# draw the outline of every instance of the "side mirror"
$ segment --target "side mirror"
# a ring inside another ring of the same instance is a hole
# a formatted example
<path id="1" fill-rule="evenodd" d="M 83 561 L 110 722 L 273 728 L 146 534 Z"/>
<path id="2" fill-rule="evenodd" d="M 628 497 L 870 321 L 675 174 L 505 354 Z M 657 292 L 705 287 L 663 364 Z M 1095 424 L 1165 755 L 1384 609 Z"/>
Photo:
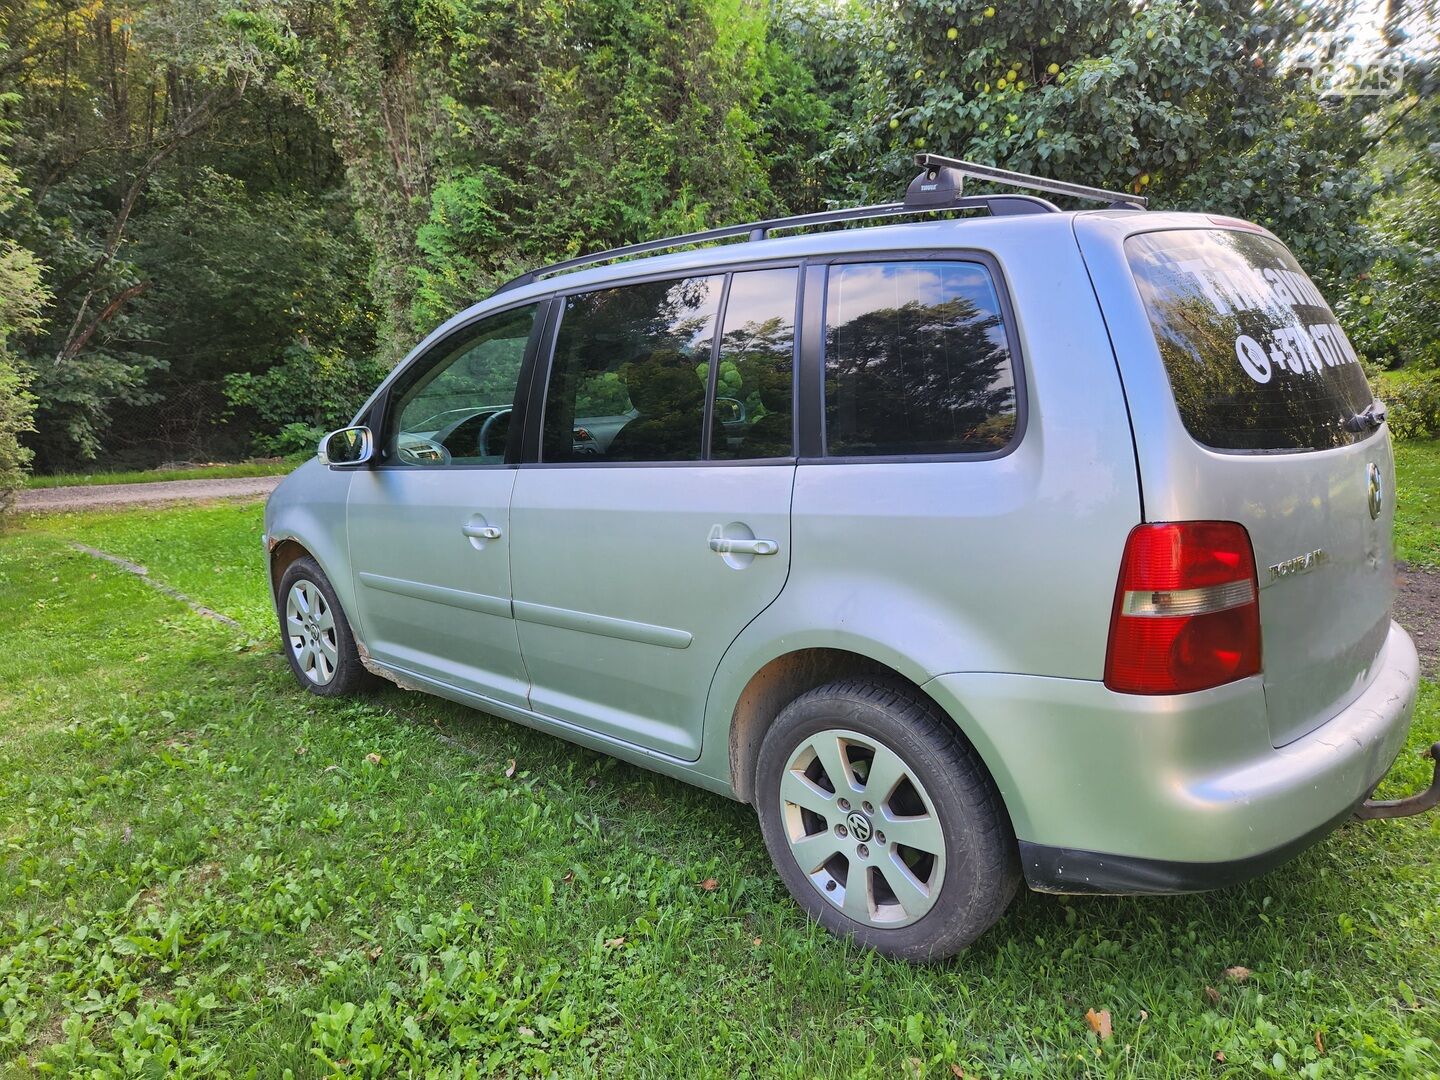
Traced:
<path id="1" fill-rule="evenodd" d="M 326 435 L 320 440 L 318 456 L 322 462 L 332 467 L 355 467 L 368 463 L 374 455 L 374 442 L 370 428 L 358 426 L 336 430 Z"/>

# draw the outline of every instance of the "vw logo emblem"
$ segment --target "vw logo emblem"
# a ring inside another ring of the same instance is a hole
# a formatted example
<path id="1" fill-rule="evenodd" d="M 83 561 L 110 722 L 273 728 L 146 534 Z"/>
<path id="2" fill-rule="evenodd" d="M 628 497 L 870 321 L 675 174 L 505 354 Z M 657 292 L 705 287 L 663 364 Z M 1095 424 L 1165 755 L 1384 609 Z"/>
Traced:
<path id="1" fill-rule="evenodd" d="M 1383 483 L 1380 470 L 1376 464 L 1372 462 L 1368 466 L 1367 472 L 1368 480 L 1368 504 L 1370 516 L 1374 519 L 1378 518 L 1383 507 L 1384 497 Z"/>
<path id="2" fill-rule="evenodd" d="M 858 811 L 852 811 L 847 818 L 850 833 L 856 841 L 863 843 L 868 842 L 872 836 L 873 828 L 869 819 L 863 814 Z"/>

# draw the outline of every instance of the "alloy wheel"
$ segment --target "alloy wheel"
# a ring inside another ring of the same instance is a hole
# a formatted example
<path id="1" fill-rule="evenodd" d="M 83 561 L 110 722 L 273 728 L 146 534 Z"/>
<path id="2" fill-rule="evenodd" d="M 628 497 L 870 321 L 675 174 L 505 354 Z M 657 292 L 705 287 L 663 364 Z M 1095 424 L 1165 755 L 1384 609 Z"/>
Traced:
<path id="1" fill-rule="evenodd" d="M 936 902 L 945 871 L 945 837 L 933 803 L 920 780 L 899 755 L 878 740 L 850 731 L 829 728 L 806 738 L 792 754 L 781 777 L 780 804 L 784 834 L 794 859 L 821 896 L 851 919 L 867 926 L 891 928 L 911 924 L 929 912 Z"/>
<path id="2" fill-rule="evenodd" d="M 286 602 L 286 633 L 289 646 L 299 668 L 308 680 L 317 685 L 327 685 L 334 677 L 338 663 L 338 649 L 334 615 L 319 588 L 312 582 L 303 578 L 295 581 L 288 591 Z"/>

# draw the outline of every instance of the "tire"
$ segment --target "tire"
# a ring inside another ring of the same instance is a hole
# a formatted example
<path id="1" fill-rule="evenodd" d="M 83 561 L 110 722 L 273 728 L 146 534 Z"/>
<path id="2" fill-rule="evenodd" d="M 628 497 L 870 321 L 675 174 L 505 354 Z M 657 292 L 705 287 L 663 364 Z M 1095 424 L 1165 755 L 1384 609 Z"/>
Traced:
<path id="1" fill-rule="evenodd" d="M 857 679 L 829 683 L 798 697 L 780 713 L 763 740 L 756 769 L 756 803 L 764 841 L 782 880 L 805 912 L 828 930 L 888 956 L 915 962 L 937 961 L 966 948 L 997 921 L 1014 896 L 1020 879 L 1018 850 L 1007 813 L 986 770 L 950 720 L 917 691 L 903 684 Z M 877 783 L 888 792 L 882 798 L 869 789 Z M 831 770 L 842 773 L 841 781 L 831 781 Z"/>
<path id="2" fill-rule="evenodd" d="M 302 556 L 289 565 L 281 578 L 276 604 L 283 649 L 295 678 L 307 690 L 322 697 L 337 697 L 351 695 L 369 684 L 371 677 L 361 664 L 352 631 L 333 587 L 320 567 L 309 556 Z"/>

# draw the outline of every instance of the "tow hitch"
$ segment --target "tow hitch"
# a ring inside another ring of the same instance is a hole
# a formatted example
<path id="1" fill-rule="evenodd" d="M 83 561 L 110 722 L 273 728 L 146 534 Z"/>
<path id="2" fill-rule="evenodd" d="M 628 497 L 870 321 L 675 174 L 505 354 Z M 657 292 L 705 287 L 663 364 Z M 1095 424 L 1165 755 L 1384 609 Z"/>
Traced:
<path id="1" fill-rule="evenodd" d="M 1435 763 L 1434 775 L 1428 788 L 1407 798 L 1388 800 L 1365 800 L 1356 811 L 1356 816 L 1361 819 L 1378 819 L 1414 816 L 1434 808 L 1440 804 L 1440 742 L 1436 742 L 1426 753 Z"/>

